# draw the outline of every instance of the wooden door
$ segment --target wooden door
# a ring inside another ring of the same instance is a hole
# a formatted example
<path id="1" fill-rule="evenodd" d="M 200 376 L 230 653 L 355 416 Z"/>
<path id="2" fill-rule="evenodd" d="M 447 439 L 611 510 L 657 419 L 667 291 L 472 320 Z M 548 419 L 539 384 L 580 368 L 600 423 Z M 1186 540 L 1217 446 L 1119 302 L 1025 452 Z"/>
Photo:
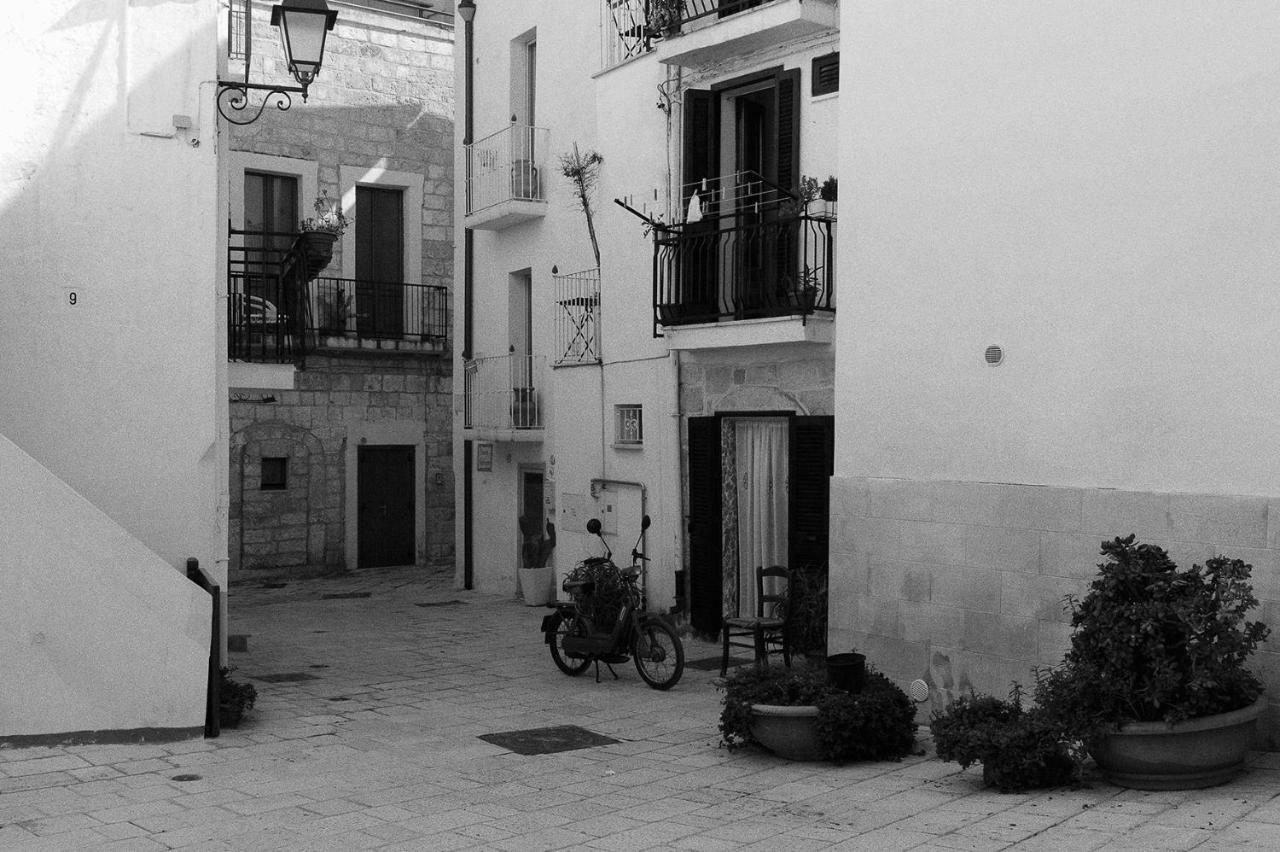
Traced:
<path id="1" fill-rule="evenodd" d="M 362 337 L 395 338 L 403 336 L 404 324 L 404 276 L 403 191 L 398 189 L 358 186 L 356 192 L 355 232 L 356 236 L 356 303 L 358 331 Z"/>
<path id="2" fill-rule="evenodd" d="M 414 446 L 383 445 L 379 446 L 361 446 L 357 448 L 357 497 L 358 511 L 357 530 L 358 568 L 399 565 L 415 564 Z"/>

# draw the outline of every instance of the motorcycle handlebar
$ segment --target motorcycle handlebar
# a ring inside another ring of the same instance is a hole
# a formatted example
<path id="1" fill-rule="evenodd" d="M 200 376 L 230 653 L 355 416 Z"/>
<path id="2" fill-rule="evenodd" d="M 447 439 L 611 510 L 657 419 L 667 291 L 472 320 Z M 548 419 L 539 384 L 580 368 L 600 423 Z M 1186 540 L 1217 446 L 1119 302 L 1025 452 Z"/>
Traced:
<path id="1" fill-rule="evenodd" d="M 633 559 L 637 559 L 645 561 L 651 561 L 649 557 L 638 551 L 633 549 L 631 555 Z"/>

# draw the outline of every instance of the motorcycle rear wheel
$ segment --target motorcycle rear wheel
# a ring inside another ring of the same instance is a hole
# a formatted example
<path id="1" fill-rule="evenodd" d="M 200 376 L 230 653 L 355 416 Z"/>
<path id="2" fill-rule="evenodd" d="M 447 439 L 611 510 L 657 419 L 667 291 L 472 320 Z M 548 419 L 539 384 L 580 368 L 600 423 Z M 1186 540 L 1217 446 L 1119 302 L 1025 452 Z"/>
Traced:
<path id="1" fill-rule="evenodd" d="M 566 621 L 563 616 L 556 616 L 554 633 L 549 646 L 551 655 L 558 668 L 567 675 L 576 676 L 582 673 L 589 667 L 591 662 L 589 658 L 568 655 L 560 646 L 565 636 L 587 636 L 587 629 L 584 623 L 578 617 Z"/>
<path id="2" fill-rule="evenodd" d="M 654 689 L 667 690 L 676 684 L 682 675 L 684 666 L 684 650 L 680 638 L 671 627 L 660 621 L 654 621 L 636 629 L 631 649 L 637 670 L 644 681 Z"/>

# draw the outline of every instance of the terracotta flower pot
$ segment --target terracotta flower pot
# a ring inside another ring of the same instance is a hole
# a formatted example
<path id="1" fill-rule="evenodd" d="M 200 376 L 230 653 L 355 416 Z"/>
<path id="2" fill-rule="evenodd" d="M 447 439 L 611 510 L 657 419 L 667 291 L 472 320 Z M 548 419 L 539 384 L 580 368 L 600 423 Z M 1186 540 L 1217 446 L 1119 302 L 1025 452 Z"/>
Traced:
<path id="1" fill-rule="evenodd" d="M 299 237 L 299 247 L 304 258 L 307 281 L 314 280 L 332 259 L 337 234 L 321 231 L 303 231 Z"/>
<path id="2" fill-rule="evenodd" d="M 1149 790 L 1195 789 L 1213 786 L 1229 781 L 1242 769 L 1254 736 L 1257 719 L 1266 708 L 1266 697 L 1262 696 L 1251 706 L 1231 712 L 1196 718 L 1177 723 L 1151 722 L 1133 722 L 1122 725 L 1118 731 L 1108 735 L 1091 752 L 1107 780 L 1120 786 Z"/>
<path id="3" fill-rule="evenodd" d="M 817 734 L 817 723 L 818 707 L 810 705 L 789 706 L 757 704 L 752 706 L 750 727 L 751 735 L 762 745 L 778 756 L 789 760 L 806 761 L 817 761 L 823 759 L 822 745 Z"/>

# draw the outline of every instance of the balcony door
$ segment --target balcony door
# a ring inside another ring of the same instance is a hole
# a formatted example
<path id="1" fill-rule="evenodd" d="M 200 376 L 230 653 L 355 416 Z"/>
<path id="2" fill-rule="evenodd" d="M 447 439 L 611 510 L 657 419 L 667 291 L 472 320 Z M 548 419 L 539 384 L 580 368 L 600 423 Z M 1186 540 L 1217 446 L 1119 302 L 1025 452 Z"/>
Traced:
<path id="1" fill-rule="evenodd" d="M 402 190 L 368 186 L 356 186 L 355 236 L 356 304 L 358 330 L 361 336 L 367 338 L 401 338 L 404 332 L 404 218 Z"/>
<path id="2" fill-rule="evenodd" d="M 780 223 L 779 190 L 793 190 L 799 183 L 799 69 L 776 69 L 719 84 L 708 90 L 688 90 L 685 103 L 683 205 L 687 210 L 694 194 L 712 185 L 720 187 L 721 204 L 705 213 L 701 221 L 684 225 L 677 292 L 691 319 L 737 319 L 770 314 L 778 305 L 795 260 L 795 226 Z M 742 178 L 743 174 L 759 176 L 754 182 Z"/>

